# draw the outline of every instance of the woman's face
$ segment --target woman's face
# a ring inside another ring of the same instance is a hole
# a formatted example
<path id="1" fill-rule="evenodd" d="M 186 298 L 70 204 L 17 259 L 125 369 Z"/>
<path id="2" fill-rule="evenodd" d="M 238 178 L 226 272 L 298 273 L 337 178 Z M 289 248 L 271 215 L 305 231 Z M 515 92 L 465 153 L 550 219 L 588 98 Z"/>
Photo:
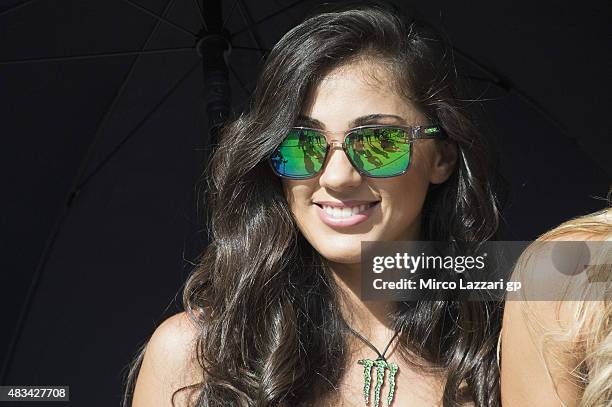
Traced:
<path id="1" fill-rule="evenodd" d="M 303 235 L 322 256 L 333 263 L 353 264 L 360 262 L 361 241 L 418 240 L 420 229 L 420 214 L 430 182 L 439 183 L 445 181 L 452 169 L 444 161 L 434 140 L 419 140 L 414 143 L 411 161 L 408 171 L 402 175 L 390 178 L 370 178 L 362 176 L 356 171 L 341 148 L 337 147 L 330 150 L 321 173 L 317 177 L 305 180 L 294 180 L 282 179 L 284 192 L 293 214 Z M 343 141 L 343 133 L 356 125 L 375 124 L 429 125 L 425 116 L 412 105 L 393 91 L 394 82 L 384 68 L 368 65 L 365 61 L 338 68 L 327 74 L 313 91 L 300 115 L 307 119 L 297 124 L 338 133 L 327 134 L 327 141 L 335 140 Z M 365 122 L 358 119 L 375 114 L 382 117 Z"/>

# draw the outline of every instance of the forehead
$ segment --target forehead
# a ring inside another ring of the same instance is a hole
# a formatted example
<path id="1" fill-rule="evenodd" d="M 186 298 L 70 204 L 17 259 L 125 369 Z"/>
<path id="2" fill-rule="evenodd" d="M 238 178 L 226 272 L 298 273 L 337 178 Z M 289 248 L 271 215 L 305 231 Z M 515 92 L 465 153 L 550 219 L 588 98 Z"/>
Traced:
<path id="1" fill-rule="evenodd" d="M 408 100 L 400 95 L 398 81 L 385 64 L 364 60 L 349 64 L 337 67 L 325 75 L 322 79 L 311 91 L 301 113 L 319 121 L 329 128 L 335 127 L 339 129 L 344 128 L 355 118 L 373 114 L 384 114 L 401 116 L 407 124 L 415 124 L 425 119 L 424 115 Z"/>

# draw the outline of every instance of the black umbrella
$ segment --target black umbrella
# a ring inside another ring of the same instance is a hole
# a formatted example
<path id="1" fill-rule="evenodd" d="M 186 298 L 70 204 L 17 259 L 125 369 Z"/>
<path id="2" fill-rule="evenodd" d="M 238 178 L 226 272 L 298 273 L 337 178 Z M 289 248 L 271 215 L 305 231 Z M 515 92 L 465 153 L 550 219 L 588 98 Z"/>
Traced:
<path id="1" fill-rule="evenodd" d="M 71 400 L 105 406 L 119 398 L 121 372 L 138 344 L 148 337 L 156 323 L 179 309 L 174 297 L 206 241 L 196 205 L 199 178 L 217 127 L 232 113 L 244 109 L 266 51 L 318 1 L 245 1 L 210 2 L 161 0 L 71 1 L 5 1 L 0 12 L 0 86 L 3 102 L 2 134 L 8 145 L 2 157 L 5 190 L 2 214 L 2 303 L 6 328 L 0 342 L 6 351 L 1 384 L 71 385 Z M 512 187 L 502 238 L 527 240 L 564 219 L 601 207 L 610 177 L 606 86 L 602 86 L 608 4 L 603 2 L 580 5 L 472 2 L 470 8 L 448 1 L 415 3 L 414 7 L 426 20 L 443 27 L 454 42 L 459 70 L 470 82 L 476 111 L 484 107 L 484 127 L 501 152 L 501 168 Z M 94 401 L 87 396 L 99 392 Z"/>

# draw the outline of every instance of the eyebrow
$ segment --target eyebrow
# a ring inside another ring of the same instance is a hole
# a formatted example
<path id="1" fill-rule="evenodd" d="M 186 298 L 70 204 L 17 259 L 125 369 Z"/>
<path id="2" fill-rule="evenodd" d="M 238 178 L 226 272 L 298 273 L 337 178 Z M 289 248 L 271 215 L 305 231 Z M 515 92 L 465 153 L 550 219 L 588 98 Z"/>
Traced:
<path id="1" fill-rule="evenodd" d="M 378 114 L 373 114 L 361 116 L 351 121 L 349 125 L 351 128 L 371 124 L 375 124 L 380 121 L 384 119 L 393 119 L 398 122 L 402 124 L 406 124 L 405 120 L 401 117 L 396 115 L 388 114 L 380 114 L 376 113 Z M 307 127 L 311 127 L 321 129 L 325 129 L 324 124 L 318 120 L 305 115 L 299 115 L 297 120 L 298 124 Z"/>

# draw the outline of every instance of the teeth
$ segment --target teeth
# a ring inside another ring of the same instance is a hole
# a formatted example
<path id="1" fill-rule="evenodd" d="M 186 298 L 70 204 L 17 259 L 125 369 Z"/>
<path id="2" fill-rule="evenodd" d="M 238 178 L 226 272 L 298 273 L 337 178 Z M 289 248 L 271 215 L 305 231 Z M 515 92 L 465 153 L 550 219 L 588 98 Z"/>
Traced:
<path id="1" fill-rule="evenodd" d="M 322 207 L 326 214 L 333 218 L 340 219 L 348 218 L 359 213 L 364 211 L 372 206 L 374 204 L 361 204 L 363 205 L 358 205 L 351 207 L 335 207 L 327 206 L 323 205 Z"/>

